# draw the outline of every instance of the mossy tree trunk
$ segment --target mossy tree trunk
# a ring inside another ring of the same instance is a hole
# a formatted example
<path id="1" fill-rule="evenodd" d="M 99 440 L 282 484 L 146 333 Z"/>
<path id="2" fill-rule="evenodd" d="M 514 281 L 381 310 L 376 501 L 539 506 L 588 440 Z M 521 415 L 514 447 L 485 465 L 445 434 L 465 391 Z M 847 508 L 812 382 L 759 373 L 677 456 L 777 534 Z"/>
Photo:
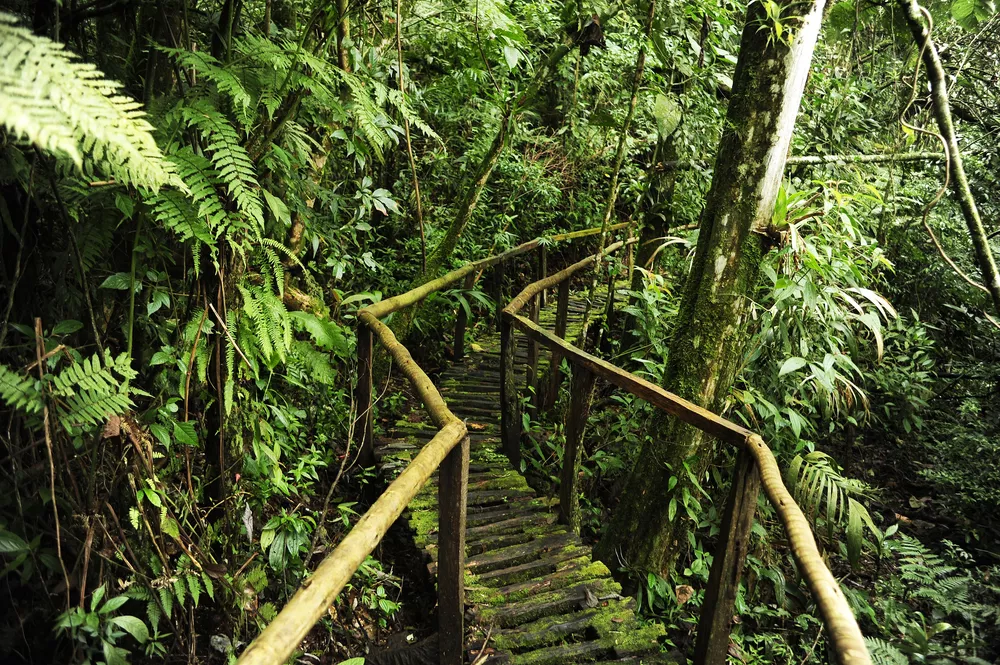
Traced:
<path id="1" fill-rule="evenodd" d="M 820 29 L 824 0 L 802 3 L 780 0 L 784 37 L 779 37 L 760 3 L 750 4 L 743 32 L 732 97 L 718 153 L 713 181 L 702 216 L 695 258 L 685 289 L 665 374 L 665 388 L 715 412 L 725 412 L 737 368 L 743 357 L 750 300 L 767 246 L 768 231 L 797 113 Z M 689 524 L 683 498 L 696 496 L 684 464 L 699 478 L 716 453 L 712 441 L 693 428 L 664 416 L 653 438 L 641 451 L 607 531 L 595 552 L 598 557 L 615 567 L 623 563 L 637 570 L 667 573 L 686 539 Z M 791 43 L 787 43 L 789 28 L 793 28 Z"/>

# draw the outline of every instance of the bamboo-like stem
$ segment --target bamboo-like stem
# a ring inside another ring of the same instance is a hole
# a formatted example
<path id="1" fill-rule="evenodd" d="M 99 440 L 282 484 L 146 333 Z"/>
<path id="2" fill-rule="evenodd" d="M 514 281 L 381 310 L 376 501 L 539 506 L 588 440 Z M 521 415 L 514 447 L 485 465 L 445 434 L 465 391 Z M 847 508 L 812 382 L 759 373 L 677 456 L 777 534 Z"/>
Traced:
<path id="1" fill-rule="evenodd" d="M 61 528 L 55 484 L 55 472 L 52 435 L 51 430 L 50 413 L 47 400 L 43 402 L 43 427 L 49 467 L 50 496 L 55 524 L 55 531 L 57 551 L 57 556 L 64 579 L 65 589 L 66 609 L 69 610 L 71 602 L 70 593 L 70 581 L 63 557 L 61 537 Z M 37 359 L 37 371 L 40 384 L 44 385 L 44 362 L 43 358 L 45 354 L 43 330 L 41 318 L 35 318 L 36 355 Z"/>
<path id="2" fill-rule="evenodd" d="M 419 183 L 415 161 L 411 142 L 410 125 L 408 118 L 403 113 L 403 120 L 404 132 L 407 154 L 412 176 L 418 225 L 420 234 L 421 246 L 421 271 L 426 272 L 427 264 L 426 240 Z M 396 0 L 395 30 L 397 51 L 398 83 L 400 93 L 404 103 L 406 95 L 401 30 L 401 0 Z"/>
<path id="3" fill-rule="evenodd" d="M 953 194 L 958 202 L 970 234 L 976 258 L 986 289 L 991 297 L 995 309 L 1000 315 L 1000 275 L 977 207 L 968 182 L 953 123 L 944 70 L 931 36 L 932 25 L 930 14 L 919 5 L 916 0 L 900 0 L 907 23 L 920 50 L 922 59 L 926 67 L 934 113 L 942 141 L 945 145 L 948 163 L 948 176 Z M 929 26 L 924 26 L 921 20 L 922 15 L 926 17 Z"/>

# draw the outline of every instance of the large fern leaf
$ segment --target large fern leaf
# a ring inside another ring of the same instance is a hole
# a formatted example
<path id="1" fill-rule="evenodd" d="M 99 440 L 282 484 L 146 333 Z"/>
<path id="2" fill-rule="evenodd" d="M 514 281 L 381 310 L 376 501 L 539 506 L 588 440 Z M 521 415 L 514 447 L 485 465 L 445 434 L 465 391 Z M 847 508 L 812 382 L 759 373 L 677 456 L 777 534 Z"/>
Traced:
<path id="1" fill-rule="evenodd" d="M 16 137 L 27 140 L 40 149 L 70 160 L 85 172 L 94 169 L 112 176 L 122 182 L 156 191 L 168 184 L 179 184 L 170 164 L 163 157 L 151 133 L 153 128 L 144 118 L 138 102 L 119 94 L 120 84 L 108 80 L 92 65 L 79 61 L 59 44 L 16 25 L 16 18 L 0 11 L 0 123 Z"/>

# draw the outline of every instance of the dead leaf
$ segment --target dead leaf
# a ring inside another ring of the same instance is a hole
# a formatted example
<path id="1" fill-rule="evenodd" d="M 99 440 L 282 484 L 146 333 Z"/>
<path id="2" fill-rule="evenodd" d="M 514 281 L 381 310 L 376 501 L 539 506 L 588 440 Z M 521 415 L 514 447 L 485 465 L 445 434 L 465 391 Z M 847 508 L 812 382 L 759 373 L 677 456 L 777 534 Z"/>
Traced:
<path id="1" fill-rule="evenodd" d="M 478 431 L 485 429 L 487 425 L 473 422 L 467 422 L 466 425 L 468 429 Z"/>
<path id="2" fill-rule="evenodd" d="M 675 592 L 677 599 L 678 605 L 683 605 L 694 596 L 694 588 L 689 585 L 679 585 L 675 587 Z"/>
<path id="3" fill-rule="evenodd" d="M 121 432 L 121 418 L 116 415 L 112 415 L 108 420 L 102 431 L 102 439 L 114 438 L 120 436 Z"/>

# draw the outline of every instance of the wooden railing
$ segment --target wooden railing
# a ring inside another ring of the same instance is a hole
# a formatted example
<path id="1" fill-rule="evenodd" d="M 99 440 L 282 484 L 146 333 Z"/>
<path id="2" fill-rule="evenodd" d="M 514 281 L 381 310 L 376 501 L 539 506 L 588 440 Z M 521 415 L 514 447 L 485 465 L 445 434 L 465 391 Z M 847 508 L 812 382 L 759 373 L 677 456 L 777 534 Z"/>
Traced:
<path id="1" fill-rule="evenodd" d="M 441 665 L 458 665 L 463 662 L 464 612 L 465 524 L 469 458 L 469 438 L 465 424 L 451 412 L 437 388 L 381 318 L 413 306 L 433 293 L 464 280 L 465 288 L 472 288 L 476 273 L 493 268 L 493 288 L 498 320 L 503 302 L 503 283 L 506 263 L 533 250 L 539 250 L 539 273 L 544 279 L 547 244 L 597 235 L 602 229 L 595 228 L 532 240 L 495 256 L 473 262 L 400 295 L 376 303 L 359 311 L 357 334 L 358 378 L 354 396 L 359 417 L 354 430 L 360 441 L 359 461 L 367 467 L 375 463 L 372 415 L 372 369 L 376 336 L 412 385 L 439 431 L 386 489 L 343 540 L 328 554 L 276 617 L 242 654 L 237 665 L 282 665 L 325 613 L 343 588 L 399 516 L 439 468 L 439 518 L 438 603 L 440 658 Z M 459 308 L 456 324 L 455 354 L 459 359 L 463 355 L 465 330 L 468 323 L 464 308 Z M 621 229 L 625 224 L 610 226 L 609 231 Z"/>
<path id="2" fill-rule="evenodd" d="M 463 659 L 464 613 L 465 524 L 470 441 L 465 424 L 451 412 L 437 388 L 381 319 L 419 303 L 428 296 L 461 281 L 468 290 L 479 272 L 493 268 L 492 287 L 501 334 L 501 433 L 503 449 L 515 465 L 519 463 L 522 420 L 514 373 L 514 329 L 520 329 L 529 339 L 526 380 L 533 391 L 542 383 L 537 374 L 538 346 L 548 347 L 552 355 L 546 400 L 551 400 L 558 388 L 559 364 L 566 357 L 574 369 L 560 497 L 560 519 L 571 525 L 578 519 L 577 463 L 589 401 L 582 398 L 598 376 L 707 433 L 740 449 L 698 629 L 695 664 L 721 665 L 726 662 L 732 613 L 760 484 L 788 533 L 790 548 L 808 586 L 815 597 L 840 665 L 871 665 L 859 627 L 837 583 L 821 557 L 808 522 L 784 485 L 774 457 L 760 436 L 565 342 L 570 277 L 597 262 L 597 255 L 590 256 L 551 276 L 547 275 L 547 244 L 595 235 L 601 230 L 590 229 L 531 241 L 495 256 L 471 263 L 405 293 L 358 311 L 358 379 L 355 396 L 359 417 L 356 426 L 362 464 L 374 464 L 372 413 L 372 366 L 376 336 L 414 388 L 438 430 L 333 551 L 329 553 L 272 622 L 241 655 L 238 665 L 282 665 L 290 656 L 412 500 L 439 469 L 439 522 L 438 599 L 440 662 L 444 665 L 459 665 Z M 502 287 L 506 263 L 536 249 L 538 278 L 504 307 Z M 555 333 L 537 325 L 537 313 L 549 289 L 559 287 Z M 467 314 L 459 307 L 455 331 L 455 358 L 463 357 Z M 629 243 L 619 241 L 606 247 L 603 256 Z M 609 313 L 613 305 L 613 288 L 609 293 Z M 518 314 L 529 305 L 529 318 Z M 610 226 L 612 232 L 626 225 Z"/>
<path id="3" fill-rule="evenodd" d="M 501 435 L 505 452 L 513 459 L 520 454 L 522 422 L 514 372 L 514 328 L 521 330 L 533 345 L 542 345 L 551 351 L 549 394 L 558 383 L 559 365 L 563 357 L 572 364 L 573 376 L 560 485 L 560 520 L 574 528 L 579 528 L 579 507 L 578 471 L 584 424 L 587 419 L 590 400 L 584 398 L 599 377 L 708 434 L 739 449 L 720 534 L 699 621 L 694 662 L 698 665 L 725 665 L 734 605 L 761 484 L 788 535 L 789 545 L 803 578 L 816 600 L 837 659 L 841 665 L 872 665 L 858 624 L 838 584 L 819 553 L 810 525 L 783 483 L 775 458 L 760 436 L 581 349 L 565 341 L 570 277 L 594 264 L 600 258 L 594 254 L 553 275 L 544 277 L 524 288 L 502 311 L 501 330 Z M 559 287 L 555 333 L 545 330 L 537 324 L 538 303 L 548 288 Z M 536 389 L 534 372 L 528 372 L 529 389 Z M 609 290 L 609 312 L 614 304 L 614 290 Z M 527 305 L 530 313 L 528 318 L 518 314 Z M 622 246 L 621 241 L 606 248 L 609 252 Z M 529 349 L 529 362 L 538 355 Z"/>

